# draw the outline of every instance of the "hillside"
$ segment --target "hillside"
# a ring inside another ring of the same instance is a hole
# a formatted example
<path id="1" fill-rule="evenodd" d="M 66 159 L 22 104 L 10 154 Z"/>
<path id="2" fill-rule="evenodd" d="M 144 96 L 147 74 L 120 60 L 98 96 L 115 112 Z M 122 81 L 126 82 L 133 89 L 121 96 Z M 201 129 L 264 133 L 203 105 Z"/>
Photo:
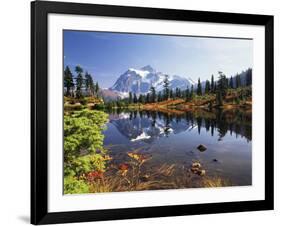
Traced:
<path id="1" fill-rule="evenodd" d="M 185 111 L 194 110 L 194 108 L 206 108 L 204 109 L 217 108 L 231 109 L 234 108 L 243 108 L 251 111 L 252 103 L 252 98 L 250 95 L 246 95 L 251 88 L 249 87 L 244 87 L 237 89 L 231 89 L 227 91 L 227 94 L 223 101 L 223 105 L 219 106 L 216 101 L 216 94 L 209 94 L 201 96 L 195 95 L 192 100 L 187 101 L 183 98 L 179 98 L 171 99 L 155 103 L 148 103 L 143 105 L 139 105 L 140 108 L 148 110 L 162 110 L 166 111 L 167 109 L 172 110 Z M 241 99 L 242 94 L 246 96 Z"/>

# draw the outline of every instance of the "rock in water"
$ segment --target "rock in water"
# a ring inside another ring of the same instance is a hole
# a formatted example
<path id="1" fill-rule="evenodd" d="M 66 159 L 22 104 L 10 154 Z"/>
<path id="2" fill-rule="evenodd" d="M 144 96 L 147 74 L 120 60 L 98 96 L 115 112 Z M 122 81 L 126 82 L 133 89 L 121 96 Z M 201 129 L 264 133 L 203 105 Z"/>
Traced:
<path id="1" fill-rule="evenodd" d="M 198 175 L 203 176 L 207 175 L 206 174 L 206 171 L 203 169 L 198 171 Z"/>
<path id="2" fill-rule="evenodd" d="M 202 169 L 202 167 L 201 163 L 197 161 L 198 162 L 193 162 L 191 166 L 191 169 L 190 168 L 189 172 L 192 171 L 191 172 L 200 176 L 205 176 L 206 174 L 206 170 Z"/>
<path id="3" fill-rule="evenodd" d="M 202 144 L 200 144 L 197 148 L 198 150 L 202 152 L 206 150 L 208 148 Z"/>
<path id="4" fill-rule="evenodd" d="M 201 166 L 200 162 L 196 162 L 192 163 L 192 168 L 201 168 Z"/>

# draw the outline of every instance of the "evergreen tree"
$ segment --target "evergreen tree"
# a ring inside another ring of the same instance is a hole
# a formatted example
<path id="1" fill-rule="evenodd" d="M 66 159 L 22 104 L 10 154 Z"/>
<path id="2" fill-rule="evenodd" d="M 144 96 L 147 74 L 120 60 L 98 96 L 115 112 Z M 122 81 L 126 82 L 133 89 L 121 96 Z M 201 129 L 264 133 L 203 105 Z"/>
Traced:
<path id="1" fill-rule="evenodd" d="M 194 86 L 192 84 L 190 94 L 190 99 L 193 99 L 194 93 Z"/>
<path id="2" fill-rule="evenodd" d="M 225 98 L 227 91 L 228 85 L 228 81 L 225 75 L 226 74 L 222 74 L 224 73 L 219 71 L 218 73 L 219 73 L 218 87 L 217 88 L 219 92 L 218 92 L 220 96 L 221 94 L 222 98 Z"/>
<path id="3" fill-rule="evenodd" d="M 200 78 L 198 79 L 197 90 L 197 95 L 201 96 L 202 94 L 202 89 L 201 85 Z"/>
<path id="4" fill-rule="evenodd" d="M 138 99 L 136 94 L 134 92 L 133 97 L 133 102 L 136 103 L 138 102 Z"/>
<path id="5" fill-rule="evenodd" d="M 95 87 L 95 92 L 98 97 L 99 89 L 99 85 L 97 81 Z"/>
<path id="6" fill-rule="evenodd" d="M 217 83 L 215 81 L 214 85 L 214 89 L 213 92 L 216 93 L 217 89 Z"/>
<path id="7" fill-rule="evenodd" d="M 169 99 L 170 96 L 169 85 L 168 75 L 165 75 L 164 83 L 163 88 L 164 86 L 164 96 L 165 100 Z"/>
<path id="8" fill-rule="evenodd" d="M 145 101 L 145 95 L 142 95 L 141 101 L 144 105 Z"/>
<path id="9" fill-rule="evenodd" d="M 138 100 L 138 102 L 144 104 L 145 102 L 145 96 L 142 94 L 140 94 Z"/>
<path id="10" fill-rule="evenodd" d="M 149 103 L 150 101 L 150 93 L 148 93 L 146 94 L 145 103 Z"/>
<path id="11" fill-rule="evenodd" d="M 236 77 L 236 88 L 239 88 L 241 85 L 241 78 L 239 74 L 237 74 Z"/>
<path id="12" fill-rule="evenodd" d="M 132 92 L 129 92 L 129 101 L 128 99 L 129 104 L 132 104 L 133 100 L 133 97 Z"/>
<path id="13" fill-rule="evenodd" d="M 83 70 L 78 64 L 75 68 L 76 74 L 77 72 L 76 83 L 76 97 L 79 98 L 83 96 L 82 94 L 82 90 L 84 82 L 83 76 L 82 72 L 83 74 Z"/>
<path id="14" fill-rule="evenodd" d="M 205 87 L 205 94 L 209 94 L 211 90 L 210 84 L 209 80 L 206 80 Z"/>
<path id="15" fill-rule="evenodd" d="M 157 95 L 157 101 L 160 102 L 162 101 L 162 92 L 160 90 Z"/>
<path id="16" fill-rule="evenodd" d="M 92 77 L 87 71 L 85 74 L 85 87 L 87 92 L 89 96 L 92 96 L 94 93 L 94 85 Z"/>
<path id="17" fill-rule="evenodd" d="M 181 98 L 185 98 L 186 94 L 186 90 L 182 90 L 184 91 L 181 91 Z"/>
<path id="18" fill-rule="evenodd" d="M 172 89 L 170 89 L 169 94 L 169 98 L 174 98 L 174 94 Z"/>
<path id="19" fill-rule="evenodd" d="M 246 86 L 248 86 L 252 85 L 252 70 L 250 67 L 246 72 Z"/>
<path id="20" fill-rule="evenodd" d="M 226 84 L 226 89 L 230 88 L 229 87 L 229 79 L 227 78 L 225 78 L 225 83 L 226 81 L 225 86 Z"/>
<path id="21" fill-rule="evenodd" d="M 188 86 L 185 92 L 185 100 L 188 101 L 190 100 L 190 92 Z"/>
<path id="22" fill-rule="evenodd" d="M 176 90 L 175 97 L 180 98 L 181 96 L 181 90 L 178 88 L 176 88 Z"/>
<path id="23" fill-rule="evenodd" d="M 229 86 L 232 90 L 234 87 L 233 80 L 232 76 L 231 76 L 229 84 Z"/>
<path id="24" fill-rule="evenodd" d="M 70 96 L 71 94 L 71 90 L 72 90 L 74 86 L 73 77 L 72 73 L 69 67 L 67 65 L 64 71 L 64 86 L 66 89 L 66 96 Z"/>
<path id="25" fill-rule="evenodd" d="M 156 92 L 155 87 L 151 86 L 150 90 L 151 94 L 151 102 L 154 103 L 156 102 Z"/>
<path id="26" fill-rule="evenodd" d="M 93 81 L 92 77 L 91 75 L 90 89 L 90 91 L 91 95 L 95 95 L 95 85 Z"/>
<path id="27" fill-rule="evenodd" d="M 211 92 L 214 93 L 215 91 L 215 87 L 214 76 L 212 73 L 211 80 Z"/>

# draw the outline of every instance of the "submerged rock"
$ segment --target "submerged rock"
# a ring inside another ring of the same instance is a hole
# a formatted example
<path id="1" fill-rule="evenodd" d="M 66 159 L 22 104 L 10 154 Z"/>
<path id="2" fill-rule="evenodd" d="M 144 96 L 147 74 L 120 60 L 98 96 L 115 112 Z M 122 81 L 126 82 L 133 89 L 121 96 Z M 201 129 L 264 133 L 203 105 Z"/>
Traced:
<path id="1" fill-rule="evenodd" d="M 197 148 L 198 150 L 202 152 L 208 149 L 207 148 L 207 147 L 202 144 L 200 144 Z"/>

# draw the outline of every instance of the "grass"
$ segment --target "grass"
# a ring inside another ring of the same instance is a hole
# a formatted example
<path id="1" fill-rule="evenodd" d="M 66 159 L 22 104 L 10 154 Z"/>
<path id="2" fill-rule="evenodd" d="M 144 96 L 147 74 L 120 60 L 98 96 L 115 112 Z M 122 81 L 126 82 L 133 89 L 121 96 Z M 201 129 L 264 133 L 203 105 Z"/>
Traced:
<path id="1" fill-rule="evenodd" d="M 206 187 L 219 187 L 232 186 L 231 182 L 227 180 L 225 180 L 219 177 L 214 177 L 212 178 L 204 178 L 203 182 L 203 186 Z"/>
<path id="2" fill-rule="evenodd" d="M 64 106 L 64 110 L 67 111 L 81 110 L 84 109 L 84 106 L 78 102 L 73 104 L 65 103 Z"/>
<path id="3" fill-rule="evenodd" d="M 95 97 L 83 97 L 79 98 L 69 97 L 64 96 L 64 110 L 67 111 L 81 110 L 85 108 L 92 109 L 94 109 L 96 106 L 103 105 L 103 101 L 101 98 Z"/>
<path id="4" fill-rule="evenodd" d="M 147 156 L 134 152 L 128 153 L 129 161 L 118 165 L 112 163 L 102 177 L 99 177 L 89 182 L 89 190 L 91 193 L 110 192 L 117 192 L 149 190 L 172 189 L 178 189 L 200 187 L 218 187 L 231 186 L 232 184 L 228 181 L 220 177 L 200 176 L 191 172 L 189 168 L 182 166 L 178 166 L 174 164 L 164 164 L 159 167 L 154 167 L 153 169 L 144 167 L 146 163 L 151 160 L 152 156 Z"/>

